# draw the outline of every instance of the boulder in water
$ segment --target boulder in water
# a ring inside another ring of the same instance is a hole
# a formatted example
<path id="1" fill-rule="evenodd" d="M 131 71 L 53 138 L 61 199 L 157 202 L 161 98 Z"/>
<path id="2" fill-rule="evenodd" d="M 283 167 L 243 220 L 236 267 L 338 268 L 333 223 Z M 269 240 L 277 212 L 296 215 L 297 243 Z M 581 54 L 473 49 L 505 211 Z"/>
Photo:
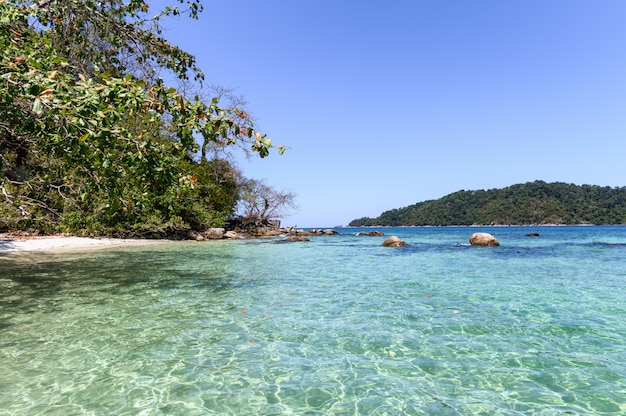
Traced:
<path id="1" fill-rule="evenodd" d="M 484 246 L 499 246 L 500 244 L 498 240 L 493 236 L 489 233 L 477 232 L 478 233 L 473 233 L 470 237 L 469 241 L 471 245 Z"/>
<path id="2" fill-rule="evenodd" d="M 389 247 L 396 247 L 405 246 L 408 244 L 396 236 L 391 236 L 389 237 L 383 241 L 382 246 Z"/>

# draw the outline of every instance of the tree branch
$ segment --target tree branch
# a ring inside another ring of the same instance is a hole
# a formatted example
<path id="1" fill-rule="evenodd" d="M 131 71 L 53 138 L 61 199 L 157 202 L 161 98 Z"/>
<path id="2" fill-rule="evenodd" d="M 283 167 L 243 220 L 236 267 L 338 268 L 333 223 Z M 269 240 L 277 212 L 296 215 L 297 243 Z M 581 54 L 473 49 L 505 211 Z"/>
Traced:
<path id="1" fill-rule="evenodd" d="M 4 185 L 4 179 L 1 185 L 0 183 L 0 188 L 7 202 L 17 208 L 20 212 L 23 217 L 27 217 L 31 215 L 20 205 L 14 202 L 10 197 Z"/>

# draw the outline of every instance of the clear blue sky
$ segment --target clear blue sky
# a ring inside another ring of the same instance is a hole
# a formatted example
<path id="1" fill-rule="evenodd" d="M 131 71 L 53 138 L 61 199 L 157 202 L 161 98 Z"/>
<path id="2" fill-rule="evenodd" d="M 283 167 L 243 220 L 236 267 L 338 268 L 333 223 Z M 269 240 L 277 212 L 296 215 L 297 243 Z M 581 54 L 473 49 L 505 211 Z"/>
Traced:
<path id="1" fill-rule="evenodd" d="M 300 210 L 283 219 L 283 226 L 332 227 L 364 216 L 375 217 L 384 211 L 440 197 L 459 190 L 492 189 L 535 180 L 626 187 L 626 0 L 408 0 L 404 1 L 276 0 L 203 1 L 206 7 L 199 21 L 184 20 L 167 23 L 169 40 L 196 56 L 209 82 L 232 88 L 245 97 L 261 131 L 267 133 L 274 143 L 290 147 L 285 155 L 239 162 L 245 176 L 265 180 L 275 188 L 295 192 Z"/>

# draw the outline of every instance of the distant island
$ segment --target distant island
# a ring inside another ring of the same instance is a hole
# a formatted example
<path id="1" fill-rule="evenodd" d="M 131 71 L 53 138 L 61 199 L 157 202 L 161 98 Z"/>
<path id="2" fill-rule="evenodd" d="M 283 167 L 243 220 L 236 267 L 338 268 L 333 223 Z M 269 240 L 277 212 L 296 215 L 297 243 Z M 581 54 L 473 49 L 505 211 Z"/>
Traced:
<path id="1" fill-rule="evenodd" d="M 386 211 L 376 218 L 365 217 L 351 221 L 348 225 L 353 227 L 370 226 L 439 226 L 462 225 L 571 225 L 583 224 L 604 225 L 626 224 L 626 187 L 605 187 L 593 185 L 577 185 L 558 182 L 550 183 L 536 181 L 511 186 L 501 189 L 479 190 L 468 191 L 462 190 L 445 196 L 439 199 L 421 202 L 402 208 Z"/>

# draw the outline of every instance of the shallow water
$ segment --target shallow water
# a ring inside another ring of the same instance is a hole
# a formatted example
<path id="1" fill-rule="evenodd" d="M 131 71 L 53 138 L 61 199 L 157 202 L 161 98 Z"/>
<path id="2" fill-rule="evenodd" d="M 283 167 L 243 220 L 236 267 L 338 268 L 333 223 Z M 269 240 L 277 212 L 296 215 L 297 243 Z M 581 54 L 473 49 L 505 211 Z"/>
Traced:
<path id="1" fill-rule="evenodd" d="M 356 237 L 357 229 L 339 229 L 342 235 L 314 237 L 308 242 L 277 244 L 275 239 L 202 243 L 178 243 L 55 256 L 36 255 L 0 256 L 0 415 L 569 415 L 626 415 L 626 227 L 508 227 L 484 228 L 450 227 L 383 229 L 386 237 Z M 501 240 L 501 247 L 467 247 L 471 232 L 488 231 Z M 388 235 L 397 235 L 410 245 L 387 249 L 380 244 Z M 525 237 L 531 230 L 541 233 L 539 237 Z"/>

